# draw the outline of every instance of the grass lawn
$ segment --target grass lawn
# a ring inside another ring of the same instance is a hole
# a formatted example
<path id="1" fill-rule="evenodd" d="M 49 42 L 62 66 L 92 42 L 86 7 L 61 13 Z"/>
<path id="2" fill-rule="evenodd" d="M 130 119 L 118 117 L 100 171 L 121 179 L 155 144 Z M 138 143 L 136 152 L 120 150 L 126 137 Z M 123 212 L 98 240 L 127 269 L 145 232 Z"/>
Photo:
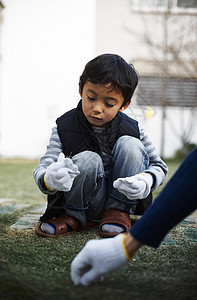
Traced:
<path id="1" fill-rule="evenodd" d="M 42 204 L 46 201 L 46 197 L 39 192 L 34 182 L 32 175 L 32 171 L 37 165 L 38 161 L 18 160 L 0 160 L 0 198 L 10 198 L 15 200 L 16 202 L 29 204 L 29 206 L 13 213 L 0 214 L 0 299 L 4 300 L 9 299 L 17 300 L 20 299 L 58 300 L 67 299 L 89 299 L 100 300 L 105 299 L 109 300 L 120 299 L 128 300 L 169 299 L 177 300 L 186 299 L 197 299 L 196 243 L 188 241 L 186 241 L 182 229 L 179 225 L 171 231 L 171 235 L 176 243 L 176 245 L 161 245 L 159 249 L 155 250 L 147 247 L 142 247 L 137 253 L 134 260 L 119 270 L 106 276 L 104 282 L 87 287 L 78 287 L 74 286 L 70 278 L 70 264 L 72 260 L 89 239 L 98 238 L 98 228 L 90 230 L 89 232 L 75 233 L 69 236 L 56 239 L 46 239 L 36 236 L 33 230 L 13 231 L 8 228 L 21 216 L 25 213 L 30 212 L 33 207 Z M 176 169 L 179 164 L 171 161 L 168 165 L 170 170 L 169 179 Z M 159 193 L 159 188 L 154 194 L 155 197 Z"/>

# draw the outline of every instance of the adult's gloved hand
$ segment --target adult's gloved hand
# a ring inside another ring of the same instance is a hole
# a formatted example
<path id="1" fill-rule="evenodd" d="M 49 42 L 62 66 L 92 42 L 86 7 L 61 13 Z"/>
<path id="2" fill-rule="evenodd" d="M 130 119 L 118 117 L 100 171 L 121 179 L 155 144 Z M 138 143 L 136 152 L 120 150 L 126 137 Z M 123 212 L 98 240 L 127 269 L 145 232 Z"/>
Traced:
<path id="1" fill-rule="evenodd" d="M 114 188 L 118 189 L 119 192 L 125 195 L 128 199 L 132 200 L 137 199 L 145 199 L 149 194 L 150 193 L 153 182 L 153 178 L 151 174 L 147 173 L 142 173 L 129 177 L 123 178 L 119 178 L 115 180 L 113 184 Z"/>
<path id="2" fill-rule="evenodd" d="M 53 163 L 48 167 L 44 176 L 44 180 L 45 184 L 48 189 L 53 191 L 54 190 L 67 192 L 71 189 L 74 179 L 79 173 L 78 166 L 74 164 L 73 163 L 71 159 L 67 157 L 65 158 L 64 154 L 60 152 L 57 162 Z"/>
<path id="3" fill-rule="evenodd" d="M 82 285 L 86 286 L 93 283 L 103 280 L 103 275 L 114 270 L 119 268 L 128 262 L 126 255 L 126 249 L 125 251 L 124 241 L 125 235 L 121 234 L 113 238 L 104 239 L 100 240 L 92 240 L 88 241 L 84 248 L 83 248 L 71 263 L 71 277 L 75 285 Z M 134 255 L 129 258 L 130 260 Z"/>

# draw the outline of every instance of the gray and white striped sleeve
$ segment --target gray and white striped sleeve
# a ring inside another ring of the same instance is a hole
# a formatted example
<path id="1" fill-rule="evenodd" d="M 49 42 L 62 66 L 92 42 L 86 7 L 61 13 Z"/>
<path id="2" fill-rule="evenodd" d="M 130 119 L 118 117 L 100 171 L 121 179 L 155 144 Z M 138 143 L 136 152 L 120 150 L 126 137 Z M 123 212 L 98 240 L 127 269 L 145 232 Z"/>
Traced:
<path id="1" fill-rule="evenodd" d="M 62 151 L 62 144 L 59 136 L 57 130 L 57 126 L 56 126 L 52 129 L 52 133 L 50 137 L 49 145 L 47 146 L 47 150 L 45 154 L 41 157 L 40 161 L 37 167 L 33 172 L 34 179 L 36 183 L 39 187 L 40 188 L 39 180 L 43 177 L 45 173 L 48 166 L 57 161 L 59 155 Z"/>
<path id="2" fill-rule="evenodd" d="M 161 158 L 158 154 L 158 153 L 155 147 L 149 137 L 145 132 L 144 129 L 140 128 L 140 139 L 145 148 L 147 153 L 149 157 L 149 167 L 143 172 L 148 172 L 154 175 L 155 180 L 154 185 L 152 188 L 152 191 L 156 189 L 159 185 L 163 184 L 163 183 L 166 178 L 168 172 L 168 168 L 166 164 Z"/>

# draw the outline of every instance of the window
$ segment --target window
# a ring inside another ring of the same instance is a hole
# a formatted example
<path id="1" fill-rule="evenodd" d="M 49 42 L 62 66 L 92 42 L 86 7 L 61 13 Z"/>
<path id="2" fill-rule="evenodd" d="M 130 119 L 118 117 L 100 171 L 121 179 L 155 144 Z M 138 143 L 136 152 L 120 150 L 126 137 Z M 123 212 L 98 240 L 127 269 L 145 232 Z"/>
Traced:
<path id="1" fill-rule="evenodd" d="M 190 8 L 197 8 L 197 0 L 186 0 L 188 1 L 182 0 L 177 0 L 177 7 Z"/>
<path id="2" fill-rule="evenodd" d="M 177 13 L 181 12 L 180 13 L 184 12 L 191 13 L 197 12 L 197 0 L 130 0 L 130 7 L 131 11 L 144 12 L 166 11 L 167 9 L 172 11 L 173 12 Z"/>
<path id="3" fill-rule="evenodd" d="M 188 107 L 197 107 L 197 79 L 193 78 L 178 78 L 172 77 L 168 78 L 149 76 L 142 76 L 139 78 L 139 82 L 136 95 L 137 104 L 141 106 L 163 106 L 163 105 L 167 106 Z"/>
<path id="4" fill-rule="evenodd" d="M 140 0 L 138 1 L 141 6 L 153 6 L 151 7 L 157 6 L 161 7 L 165 6 L 164 7 L 168 6 L 168 2 L 170 1 L 167 0 Z"/>

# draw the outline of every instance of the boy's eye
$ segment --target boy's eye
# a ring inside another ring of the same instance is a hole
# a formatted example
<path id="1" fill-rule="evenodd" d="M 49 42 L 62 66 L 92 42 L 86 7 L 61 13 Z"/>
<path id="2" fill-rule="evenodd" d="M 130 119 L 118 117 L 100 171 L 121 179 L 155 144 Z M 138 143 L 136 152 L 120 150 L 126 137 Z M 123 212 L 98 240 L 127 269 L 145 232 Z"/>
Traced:
<path id="1" fill-rule="evenodd" d="M 88 96 L 88 98 L 90 101 L 94 101 L 95 99 L 91 97 Z"/>
<path id="2" fill-rule="evenodd" d="M 108 107 L 113 107 L 115 105 L 107 103 L 105 105 Z"/>

